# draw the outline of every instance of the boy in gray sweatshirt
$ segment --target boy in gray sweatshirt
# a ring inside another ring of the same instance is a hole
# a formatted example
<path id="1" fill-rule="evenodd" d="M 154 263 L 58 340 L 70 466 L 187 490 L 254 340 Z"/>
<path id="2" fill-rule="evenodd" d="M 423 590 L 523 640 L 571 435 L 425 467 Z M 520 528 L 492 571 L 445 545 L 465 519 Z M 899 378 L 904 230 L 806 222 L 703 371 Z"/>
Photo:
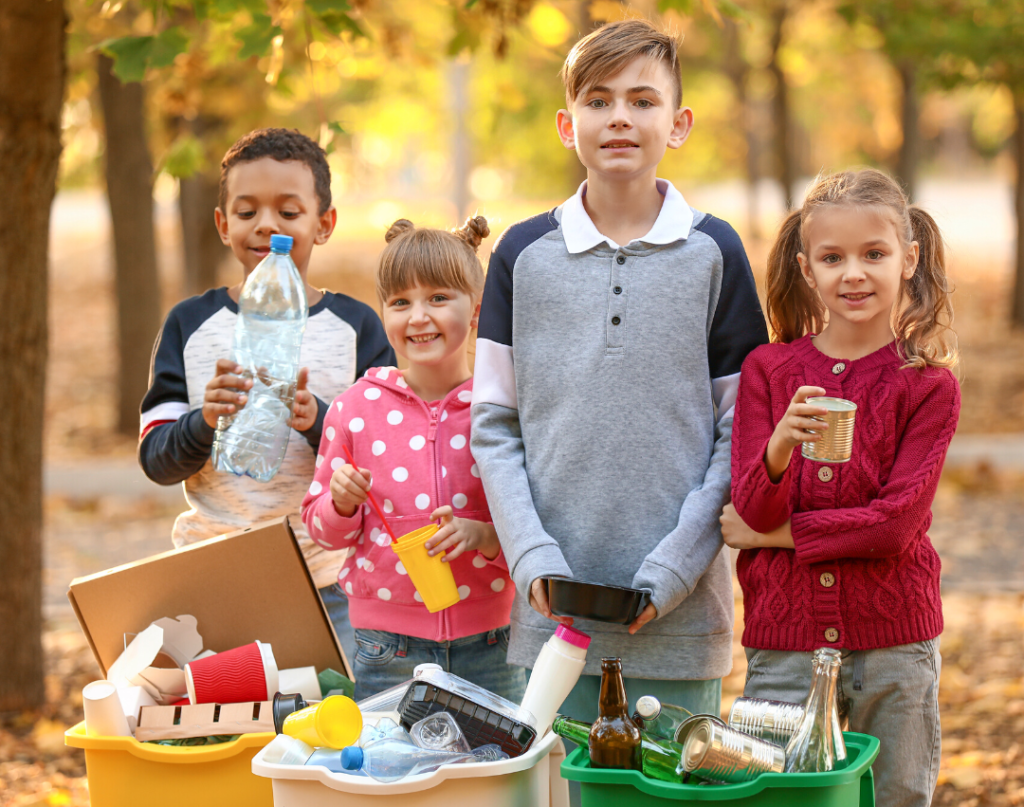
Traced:
<path id="1" fill-rule="evenodd" d="M 629 627 L 577 620 L 576 626 L 593 636 L 585 672 L 560 711 L 588 721 L 596 717 L 601 656 L 621 656 L 630 699 L 647 693 L 696 712 L 719 713 L 722 676 L 730 672 L 734 596 L 717 518 L 729 498 L 732 413 L 742 360 L 768 337 L 749 264 L 739 237 L 726 222 L 691 208 L 671 183 L 656 177 L 665 149 L 681 147 L 692 127 L 692 111 L 682 106 L 677 42 L 640 19 L 600 27 L 575 45 L 563 68 L 568 108 L 557 112 L 559 138 L 586 166 L 588 179 L 563 206 L 510 226 L 493 249 L 483 298 L 475 365 L 471 445 L 516 590 L 508 661 L 531 668 L 554 627 L 542 577 L 560 577 L 643 589 L 651 602 Z"/>

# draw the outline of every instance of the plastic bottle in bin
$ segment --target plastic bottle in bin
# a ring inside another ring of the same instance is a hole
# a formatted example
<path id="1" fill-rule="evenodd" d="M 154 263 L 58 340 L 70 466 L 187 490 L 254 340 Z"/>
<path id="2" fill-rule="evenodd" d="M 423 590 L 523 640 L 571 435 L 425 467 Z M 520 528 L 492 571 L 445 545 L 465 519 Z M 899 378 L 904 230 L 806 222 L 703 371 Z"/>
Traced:
<path id="1" fill-rule="evenodd" d="M 396 782 L 407 776 L 431 771 L 444 764 L 470 762 L 478 761 L 472 753 L 454 753 L 430 749 L 421 748 L 408 741 L 395 738 L 387 738 L 373 743 L 365 748 L 354 746 L 343 749 L 341 753 L 341 765 L 347 771 L 361 771 L 374 780 L 384 783 Z"/>
<path id="2" fill-rule="evenodd" d="M 253 380 L 245 405 L 233 415 L 219 417 L 212 449 L 212 459 L 215 470 L 249 476 L 264 483 L 275 476 L 285 456 L 291 429 L 288 424 L 291 419 L 300 361 L 301 346 L 308 313 L 308 306 L 304 283 L 289 253 L 293 240 L 289 235 L 271 235 L 270 252 L 247 278 L 240 293 L 232 357 L 243 368 L 242 375 Z"/>
<path id="3" fill-rule="evenodd" d="M 591 639 L 587 634 L 570 626 L 561 625 L 542 647 L 531 674 L 521 705 L 535 716 L 537 728 L 542 735 L 550 727 L 558 710 L 577 682 L 585 667 L 587 652 Z"/>

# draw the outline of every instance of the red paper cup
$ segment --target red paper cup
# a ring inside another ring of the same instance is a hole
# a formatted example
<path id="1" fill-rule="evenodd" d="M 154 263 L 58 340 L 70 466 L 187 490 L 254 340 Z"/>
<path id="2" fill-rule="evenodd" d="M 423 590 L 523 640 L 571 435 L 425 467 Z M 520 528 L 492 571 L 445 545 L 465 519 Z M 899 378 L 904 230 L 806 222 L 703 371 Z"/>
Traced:
<path id="1" fill-rule="evenodd" d="M 278 670 L 270 645 L 256 641 L 249 644 L 190 662 L 184 666 L 190 703 L 230 703 L 271 700 L 278 689 Z"/>

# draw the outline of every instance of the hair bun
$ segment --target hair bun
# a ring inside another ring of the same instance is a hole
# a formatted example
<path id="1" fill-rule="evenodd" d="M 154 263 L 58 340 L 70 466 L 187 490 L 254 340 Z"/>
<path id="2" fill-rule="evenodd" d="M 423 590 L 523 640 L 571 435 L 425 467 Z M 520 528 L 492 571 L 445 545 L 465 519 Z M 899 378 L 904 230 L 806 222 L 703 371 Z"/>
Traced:
<path id="1" fill-rule="evenodd" d="M 475 216 L 467 219 L 464 225 L 460 228 L 454 231 L 456 235 L 463 239 L 475 252 L 479 247 L 482 242 L 490 233 L 490 230 L 486 218 L 482 216 Z"/>
<path id="2" fill-rule="evenodd" d="M 390 226 L 385 235 L 385 240 L 388 244 L 400 236 L 415 229 L 415 225 L 407 219 L 398 219 Z"/>

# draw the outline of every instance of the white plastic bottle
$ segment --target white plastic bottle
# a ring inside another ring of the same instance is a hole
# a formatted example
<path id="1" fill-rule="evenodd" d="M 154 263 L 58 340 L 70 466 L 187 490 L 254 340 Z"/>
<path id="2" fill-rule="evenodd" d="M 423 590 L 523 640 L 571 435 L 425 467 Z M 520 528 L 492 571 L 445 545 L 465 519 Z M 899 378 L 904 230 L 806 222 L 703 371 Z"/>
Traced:
<path id="1" fill-rule="evenodd" d="M 578 680 L 585 666 L 587 650 L 592 640 L 588 635 L 570 626 L 560 625 L 553 636 L 543 645 L 531 674 L 521 706 L 534 714 L 539 737 L 550 729 L 558 710 Z"/>
<path id="2" fill-rule="evenodd" d="M 270 252 L 245 280 L 240 295 L 234 337 L 233 358 L 243 369 L 243 375 L 253 380 L 246 404 L 236 414 L 219 418 L 211 454 L 214 468 L 218 471 L 250 476 L 260 482 L 270 481 L 276 474 L 284 458 L 291 430 L 290 426 L 303 336 L 309 312 L 304 283 L 290 255 L 293 238 L 275 233 L 270 239 Z"/>

